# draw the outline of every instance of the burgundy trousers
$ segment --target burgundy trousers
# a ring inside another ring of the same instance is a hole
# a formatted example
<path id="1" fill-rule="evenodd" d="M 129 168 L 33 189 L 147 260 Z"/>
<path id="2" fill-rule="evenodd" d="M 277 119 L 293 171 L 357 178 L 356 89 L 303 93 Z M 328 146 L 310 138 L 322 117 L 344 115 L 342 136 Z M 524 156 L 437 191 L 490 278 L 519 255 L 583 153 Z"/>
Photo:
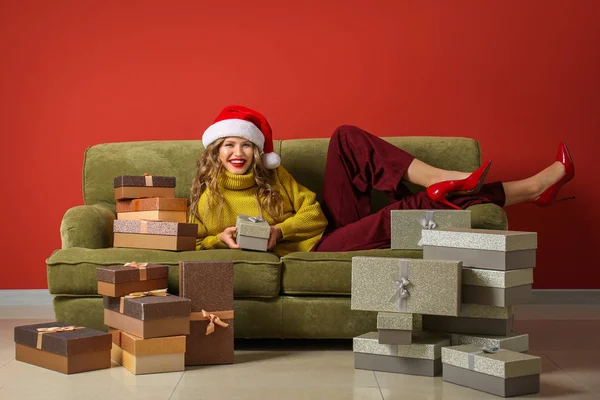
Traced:
<path id="1" fill-rule="evenodd" d="M 328 226 L 324 235 L 311 251 L 336 252 L 385 248 L 391 248 L 391 210 L 416 209 L 450 209 L 450 207 L 431 200 L 425 191 L 412 194 L 402 180 L 414 157 L 401 149 L 359 128 L 352 126 L 341 126 L 333 133 L 328 149 L 325 173 L 322 207 L 328 221 Z M 505 195 L 501 181 L 483 185 L 478 194 L 452 197 L 450 201 L 461 208 L 484 203 L 494 203 L 502 207 L 505 202 Z M 372 188 L 384 192 L 391 201 L 389 205 L 375 213 L 370 214 Z"/>

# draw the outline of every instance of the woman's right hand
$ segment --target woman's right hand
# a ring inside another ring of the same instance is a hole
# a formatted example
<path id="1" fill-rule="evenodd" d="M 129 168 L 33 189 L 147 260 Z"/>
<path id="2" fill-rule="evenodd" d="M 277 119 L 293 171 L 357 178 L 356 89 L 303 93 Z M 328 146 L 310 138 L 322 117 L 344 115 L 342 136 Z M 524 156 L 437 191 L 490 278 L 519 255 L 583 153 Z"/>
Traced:
<path id="1" fill-rule="evenodd" d="M 237 227 L 233 226 L 234 227 L 229 227 L 224 230 L 223 232 L 218 235 L 219 240 L 230 248 L 233 249 L 239 249 L 239 246 L 238 246 L 234 237 L 234 233 L 237 231 Z"/>

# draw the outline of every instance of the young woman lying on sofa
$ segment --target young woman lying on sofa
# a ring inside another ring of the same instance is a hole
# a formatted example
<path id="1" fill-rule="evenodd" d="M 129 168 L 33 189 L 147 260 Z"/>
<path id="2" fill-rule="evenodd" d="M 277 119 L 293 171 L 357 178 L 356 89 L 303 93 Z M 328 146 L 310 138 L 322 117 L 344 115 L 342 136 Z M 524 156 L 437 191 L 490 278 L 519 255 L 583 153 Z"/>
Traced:
<path id="1" fill-rule="evenodd" d="M 333 134 L 328 148 L 322 206 L 316 200 L 315 194 L 297 182 L 280 164 L 280 158 L 273 150 L 272 131 L 264 116 L 245 106 L 226 106 L 204 133 L 202 139 L 205 149 L 197 164 L 197 172 L 191 187 L 190 221 L 199 224 L 197 249 L 238 248 L 235 240 L 236 218 L 238 214 L 259 215 L 272 226 L 267 247 L 280 256 L 297 251 L 313 251 L 334 252 L 386 248 L 390 247 L 390 211 L 401 209 L 464 209 L 475 204 L 492 203 L 502 207 L 532 200 L 538 206 L 548 206 L 554 202 L 561 187 L 574 177 L 574 163 L 564 141 L 559 147 L 556 161 L 535 175 L 519 181 L 484 183 L 492 161 L 486 163 L 473 173 L 443 170 L 426 164 L 399 148 L 354 126 L 340 126 Z M 371 187 L 384 192 L 395 201 L 376 213 L 370 214 L 370 197 Z M 405 180 L 427 188 L 413 195 L 404 184 Z"/>

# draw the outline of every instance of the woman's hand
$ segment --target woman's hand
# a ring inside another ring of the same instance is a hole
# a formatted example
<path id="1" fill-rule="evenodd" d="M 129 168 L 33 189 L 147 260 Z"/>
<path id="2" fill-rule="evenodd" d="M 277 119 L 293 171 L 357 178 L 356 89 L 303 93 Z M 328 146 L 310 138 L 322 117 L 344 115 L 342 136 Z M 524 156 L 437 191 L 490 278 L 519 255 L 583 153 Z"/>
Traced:
<path id="1" fill-rule="evenodd" d="M 234 249 L 239 249 L 239 246 L 238 246 L 234 237 L 234 233 L 237 231 L 237 227 L 233 226 L 234 227 L 229 227 L 224 230 L 223 232 L 218 235 L 219 240 L 228 246 L 229 248 Z"/>
<path id="2" fill-rule="evenodd" d="M 283 235 L 280 227 L 276 225 L 274 225 L 270 227 L 270 236 L 268 242 L 267 248 L 270 249 L 276 244 L 277 240 L 281 238 Z"/>

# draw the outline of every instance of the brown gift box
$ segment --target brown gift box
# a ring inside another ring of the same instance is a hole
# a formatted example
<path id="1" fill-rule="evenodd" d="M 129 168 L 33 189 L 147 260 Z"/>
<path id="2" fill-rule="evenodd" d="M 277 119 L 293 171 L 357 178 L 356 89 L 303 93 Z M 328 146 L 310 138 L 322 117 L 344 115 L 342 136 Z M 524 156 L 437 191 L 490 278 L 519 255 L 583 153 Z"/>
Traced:
<path id="1" fill-rule="evenodd" d="M 114 233 L 114 247 L 151 249 L 180 251 L 183 250 L 196 250 L 196 236 L 180 236 L 158 235 L 141 234 L 119 233 Z"/>
<path id="2" fill-rule="evenodd" d="M 185 358 L 185 353 L 174 353 L 138 356 L 131 354 L 113 342 L 111 353 L 111 358 L 135 375 L 183 371 L 186 369 L 184 364 Z M 185 343 L 185 336 L 179 336 Z M 146 339 L 149 340 L 156 340 L 154 339 Z"/>
<path id="3" fill-rule="evenodd" d="M 154 235 L 173 236 L 190 236 L 196 238 L 198 231 L 198 225 L 190 223 L 171 222 L 159 221 L 135 220 L 114 220 L 113 233 L 119 233 L 142 234 Z"/>
<path id="4" fill-rule="evenodd" d="M 152 211 L 145 211 L 125 212 L 121 212 L 117 213 L 117 220 L 150 220 L 168 222 L 172 222 L 187 223 L 187 215 L 186 211 L 172 211 L 154 210 Z"/>
<path id="5" fill-rule="evenodd" d="M 225 364 L 230 364 L 234 362 L 233 278 L 233 263 L 229 261 L 181 261 L 179 265 L 179 288 L 181 296 L 191 299 L 192 314 L 190 328 L 190 334 L 187 338 L 186 349 L 186 365 Z M 219 316 L 222 322 L 229 326 L 219 326 L 216 321 L 213 325 L 214 331 L 207 335 L 207 329 L 213 324 L 206 318 L 212 318 L 208 314 Z"/>
<path id="6" fill-rule="evenodd" d="M 187 211 L 187 198 L 140 198 L 142 199 L 120 200 L 116 202 L 116 212 L 120 213 L 147 211 Z"/>
<path id="7" fill-rule="evenodd" d="M 156 197 L 175 198 L 175 188 L 155 187 L 128 187 L 124 186 L 122 187 L 114 188 L 114 196 L 116 200 L 130 199 L 143 198 Z"/>
<path id="8" fill-rule="evenodd" d="M 109 327 L 109 331 L 112 335 L 112 342 L 134 356 L 143 356 L 167 354 L 181 353 L 185 353 L 185 343 L 186 339 L 184 335 L 146 339 L 141 338 L 123 331 Z"/>
<path id="9" fill-rule="evenodd" d="M 38 324 L 14 327 L 14 339 L 16 346 L 16 360 L 24 362 L 63 373 L 68 374 L 107 368 L 110 368 L 110 350 L 111 334 L 99 331 L 58 322 Z"/>
<path id="10" fill-rule="evenodd" d="M 163 265 L 145 263 L 139 264 L 135 262 L 131 262 L 123 265 L 115 265 L 97 268 L 96 272 L 98 284 L 98 293 L 102 295 L 113 297 L 121 297 L 133 292 L 148 291 L 167 287 L 168 267 Z"/>
<path id="11" fill-rule="evenodd" d="M 176 187 L 176 178 L 171 176 L 154 176 L 146 174 L 142 176 L 133 176 L 127 175 L 119 176 L 114 178 L 114 188 L 125 187 L 151 187 L 174 188 Z"/>
<path id="12" fill-rule="evenodd" d="M 177 296 L 169 295 L 160 289 L 155 291 L 134 293 L 123 297 L 117 298 L 104 296 L 103 300 L 104 308 L 113 311 L 141 320 L 152 320 L 179 317 L 189 317 L 191 304 L 190 300 Z"/>

